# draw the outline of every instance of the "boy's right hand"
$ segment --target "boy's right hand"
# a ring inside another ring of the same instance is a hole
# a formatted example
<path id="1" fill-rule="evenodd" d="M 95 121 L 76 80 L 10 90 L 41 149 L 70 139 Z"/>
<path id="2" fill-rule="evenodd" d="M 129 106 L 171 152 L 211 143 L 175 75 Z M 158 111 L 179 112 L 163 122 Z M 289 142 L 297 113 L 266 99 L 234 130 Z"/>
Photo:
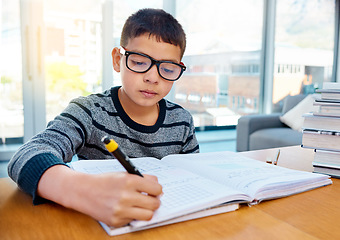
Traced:
<path id="1" fill-rule="evenodd" d="M 80 211 L 86 213 L 96 219 L 114 227 L 122 226 L 130 222 L 135 219 L 140 220 L 150 220 L 152 217 L 155 210 L 159 208 L 160 204 L 160 200 L 158 197 L 162 192 L 162 187 L 158 182 L 156 177 L 146 175 L 144 178 L 139 176 L 126 173 L 107 174 L 84 176 L 87 185 L 83 184 L 81 192 L 86 198 L 81 199 Z"/>
<path id="2" fill-rule="evenodd" d="M 38 193 L 40 196 L 58 203 L 66 207 L 71 208 L 88 215 L 111 226 L 118 227 L 122 226 L 134 220 L 151 220 L 155 210 L 159 208 L 160 204 L 159 196 L 162 194 L 162 187 L 155 176 L 145 175 L 143 178 L 139 176 L 126 173 L 110 173 L 93 175 L 76 172 L 62 165 L 57 165 L 47 170 L 43 175 L 38 185 Z"/>

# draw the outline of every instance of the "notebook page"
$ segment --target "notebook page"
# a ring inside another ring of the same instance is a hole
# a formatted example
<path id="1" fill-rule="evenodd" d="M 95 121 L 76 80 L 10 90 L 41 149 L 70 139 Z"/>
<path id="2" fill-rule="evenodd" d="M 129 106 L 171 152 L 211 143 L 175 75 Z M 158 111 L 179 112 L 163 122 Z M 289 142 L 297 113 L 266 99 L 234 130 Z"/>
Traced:
<path id="1" fill-rule="evenodd" d="M 287 195 L 314 188 L 318 185 L 323 186 L 331 183 L 331 181 L 326 175 L 317 175 L 313 173 L 306 172 L 289 169 L 269 164 L 245 157 L 239 154 L 232 152 L 216 152 L 209 153 L 178 155 L 171 155 L 164 158 L 163 161 L 170 165 L 179 166 L 184 169 L 190 169 L 190 171 L 202 176 L 204 176 L 212 180 L 233 188 L 238 189 L 257 199 L 278 197 Z"/>
<path id="2" fill-rule="evenodd" d="M 150 221 L 133 221 L 130 225 L 137 227 L 156 223 L 194 212 L 226 202 L 235 200 L 246 201 L 250 200 L 248 196 L 237 190 L 231 189 L 213 181 L 179 168 L 165 165 L 161 161 L 150 158 L 140 158 L 136 159 L 131 159 L 134 165 L 139 169 L 142 174 L 146 173 L 157 176 L 159 182 L 163 188 L 163 195 L 161 198 L 161 206 L 155 213 L 153 217 Z M 72 163 L 72 166 L 75 170 L 92 174 L 108 172 L 125 171 L 121 166 L 117 160 L 85 160 Z"/>

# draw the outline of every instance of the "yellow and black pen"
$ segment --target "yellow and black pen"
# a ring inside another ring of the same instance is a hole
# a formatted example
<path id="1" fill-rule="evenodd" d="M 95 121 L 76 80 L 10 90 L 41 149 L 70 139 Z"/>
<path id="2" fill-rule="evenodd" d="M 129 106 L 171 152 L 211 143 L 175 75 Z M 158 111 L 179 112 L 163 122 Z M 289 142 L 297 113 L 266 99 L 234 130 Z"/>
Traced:
<path id="1" fill-rule="evenodd" d="M 126 170 L 127 172 L 131 174 L 135 174 L 140 176 L 143 177 L 143 176 L 138 170 L 132 163 L 129 158 L 126 154 L 122 152 L 118 145 L 114 140 L 109 138 L 109 137 L 106 136 L 102 138 L 102 141 L 107 149 L 120 163 Z"/>

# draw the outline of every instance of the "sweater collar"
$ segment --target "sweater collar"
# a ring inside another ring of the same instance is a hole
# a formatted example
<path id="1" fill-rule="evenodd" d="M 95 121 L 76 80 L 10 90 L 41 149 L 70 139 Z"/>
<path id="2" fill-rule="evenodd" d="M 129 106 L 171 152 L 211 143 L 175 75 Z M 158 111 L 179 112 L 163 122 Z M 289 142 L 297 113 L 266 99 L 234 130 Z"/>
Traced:
<path id="1" fill-rule="evenodd" d="M 117 86 L 112 88 L 111 89 L 111 95 L 113 103 L 116 109 L 119 116 L 124 123 L 131 128 L 137 131 L 143 132 L 146 133 L 151 133 L 155 132 L 163 125 L 165 117 L 166 111 L 166 104 L 164 99 L 159 100 L 159 115 L 157 120 L 155 124 L 151 126 L 146 126 L 138 123 L 132 120 L 127 114 L 124 110 L 119 100 L 118 96 L 118 92 L 121 86 Z"/>

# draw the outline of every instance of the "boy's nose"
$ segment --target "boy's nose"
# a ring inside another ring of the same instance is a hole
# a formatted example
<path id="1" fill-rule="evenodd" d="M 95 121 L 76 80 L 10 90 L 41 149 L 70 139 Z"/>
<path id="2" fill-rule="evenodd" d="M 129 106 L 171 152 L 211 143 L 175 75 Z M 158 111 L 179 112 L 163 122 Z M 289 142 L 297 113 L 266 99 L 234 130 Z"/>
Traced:
<path id="1" fill-rule="evenodd" d="M 161 77 L 160 78 L 157 68 L 157 66 L 155 65 L 153 66 L 145 73 L 144 80 L 145 81 L 152 83 L 158 83 L 158 82 Z"/>

